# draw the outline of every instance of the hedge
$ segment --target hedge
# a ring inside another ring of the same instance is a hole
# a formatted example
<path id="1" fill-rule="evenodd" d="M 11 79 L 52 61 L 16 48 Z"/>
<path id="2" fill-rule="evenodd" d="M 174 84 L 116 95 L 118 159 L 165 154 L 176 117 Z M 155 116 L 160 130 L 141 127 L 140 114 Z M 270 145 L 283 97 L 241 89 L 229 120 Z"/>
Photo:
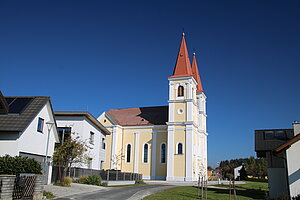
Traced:
<path id="1" fill-rule="evenodd" d="M 42 169 L 41 164 L 34 159 L 32 158 L 23 157 L 19 156 L 12 157 L 8 155 L 6 155 L 1 157 L 0 158 L 0 174 L 18 175 L 21 173 L 26 173 L 41 174 Z"/>

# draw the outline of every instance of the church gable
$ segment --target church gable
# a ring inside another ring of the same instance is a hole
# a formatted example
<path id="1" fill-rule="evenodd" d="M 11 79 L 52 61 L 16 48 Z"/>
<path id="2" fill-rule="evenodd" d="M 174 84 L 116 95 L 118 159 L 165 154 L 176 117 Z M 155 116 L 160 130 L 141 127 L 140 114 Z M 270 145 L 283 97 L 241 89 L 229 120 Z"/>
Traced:
<path id="1" fill-rule="evenodd" d="M 114 120 L 105 112 L 103 112 L 98 118 L 97 120 L 104 126 L 107 127 L 115 125 L 118 125 L 118 123 Z"/>

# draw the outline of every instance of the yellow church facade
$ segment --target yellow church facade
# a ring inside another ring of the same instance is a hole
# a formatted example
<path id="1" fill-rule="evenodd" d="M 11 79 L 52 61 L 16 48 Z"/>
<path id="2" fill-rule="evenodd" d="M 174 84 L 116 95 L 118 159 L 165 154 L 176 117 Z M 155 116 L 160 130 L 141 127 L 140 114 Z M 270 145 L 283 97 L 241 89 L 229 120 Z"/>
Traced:
<path id="1" fill-rule="evenodd" d="M 142 107 L 119 109 L 112 109 L 102 114 L 98 119 L 112 134 L 107 136 L 105 140 L 106 151 L 105 160 L 102 165 L 103 169 L 114 169 L 129 172 L 139 173 L 143 175 L 143 179 L 177 181 L 192 181 L 197 180 L 199 176 L 207 178 L 207 141 L 206 120 L 206 97 L 203 90 L 198 69 L 196 58 L 194 53 L 192 64 L 190 62 L 184 34 L 183 35 L 173 75 L 168 78 L 169 82 L 169 95 L 168 106 Z"/>

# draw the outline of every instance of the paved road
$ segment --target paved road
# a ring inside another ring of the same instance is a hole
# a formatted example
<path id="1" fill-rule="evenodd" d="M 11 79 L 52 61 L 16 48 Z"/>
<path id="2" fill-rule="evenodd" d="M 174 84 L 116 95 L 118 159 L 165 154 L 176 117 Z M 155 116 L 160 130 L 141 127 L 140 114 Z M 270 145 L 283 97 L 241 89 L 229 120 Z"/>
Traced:
<path id="1" fill-rule="evenodd" d="M 108 188 L 104 190 L 93 192 L 74 195 L 60 198 L 57 198 L 57 200 L 74 200 L 78 199 L 83 200 L 99 200 L 97 199 L 106 200 L 136 200 L 144 198 L 144 197 L 157 192 L 174 187 L 177 187 L 173 185 L 142 185 L 142 186 L 120 187 L 115 187 Z"/>

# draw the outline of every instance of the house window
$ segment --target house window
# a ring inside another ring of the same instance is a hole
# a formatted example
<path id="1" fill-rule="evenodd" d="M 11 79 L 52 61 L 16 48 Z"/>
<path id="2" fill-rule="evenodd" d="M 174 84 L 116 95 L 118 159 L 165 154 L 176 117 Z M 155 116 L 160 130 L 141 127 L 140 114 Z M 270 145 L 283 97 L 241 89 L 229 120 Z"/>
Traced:
<path id="1" fill-rule="evenodd" d="M 281 140 L 287 140 L 287 136 L 285 131 L 275 131 L 275 138 Z"/>
<path id="2" fill-rule="evenodd" d="M 161 163 L 166 163 L 166 144 L 164 143 L 162 144 L 161 145 Z"/>
<path id="3" fill-rule="evenodd" d="M 127 146 L 127 152 L 126 156 L 127 154 L 126 158 L 126 162 L 130 163 L 128 162 L 130 162 L 131 152 L 131 146 L 129 143 Z"/>
<path id="4" fill-rule="evenodd" d="M 42 133 L 43 131 L 44 123 L 44 119 L 40 118 L 38 118 L 38 122 L 37 131 Z"/>
<path id="5" fill-rule="evenodd" d="M 178 143 L 177 148 L 177 154 L 183 154 L 183 144 L 182 143 Z"/>
<path id="6" fill-rule="evenodd" d="M 183 86 L 179 86 L 178 89 L 178 97 L 184 96 L 184 87 Z"/>
<path id="7" fill-rule="evenodd" d="M 148 144 L 144 144 L 144 152 L 143 156 L 144 154 L 143 161 L 144 163 L 148 163 Z"/>
<path id="8" fill-rule="evenodd" d="M 94 144 L 94 135 L 96 135 L 92 132 L 90 132 L 90 143 L 93 144 Z"/>
<path id="9" fill-rule="evenodd" d="M 58 127 L 57 129 L 58 131 L 59 141 L 62 143 L 69 139 L 70 139 L 71 135 L 71 127 Z"/>
<path id="10" fill-rule="evenodd" d="M 104 140 L 106 139 L 102 138 L 102 149 L 105 149 L 105 144 Z"/>

